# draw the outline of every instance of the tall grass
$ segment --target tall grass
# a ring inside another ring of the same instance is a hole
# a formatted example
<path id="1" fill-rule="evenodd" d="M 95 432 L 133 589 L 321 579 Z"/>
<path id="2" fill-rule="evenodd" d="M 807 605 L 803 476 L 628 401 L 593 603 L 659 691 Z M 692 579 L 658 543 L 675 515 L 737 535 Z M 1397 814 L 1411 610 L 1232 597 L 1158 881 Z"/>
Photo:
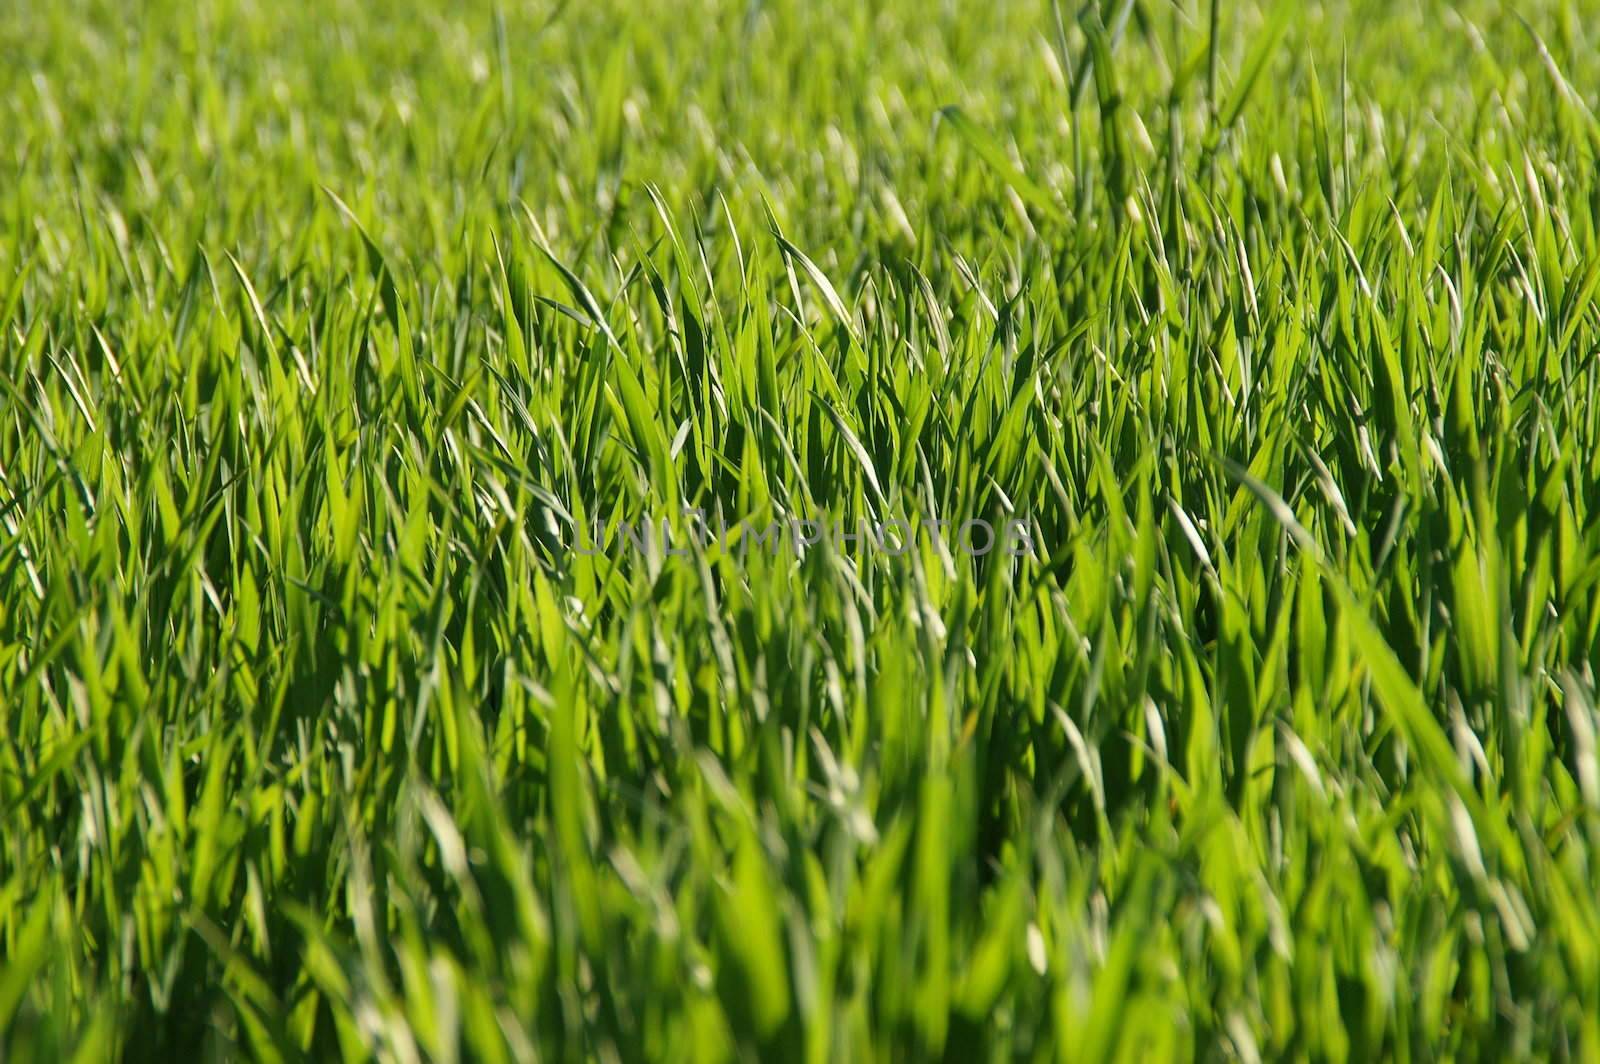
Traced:
<path id="1" fill-rule="evenodd" d="M 823 2 L 526 5 L 223 1 L 22 3 L 0 13 L 0 1053 L 7 1059 L 924 1059 L 1600 1057 L 1600 799 L 1595 664 L 1600 658 L 1600 270 L 1596 31 L 1577 2 L 1487 3 Z M 679 551 L 574 547 L 693 509 L 730 528 L 793 520 L 1029 523 L 1031 555 L 913 534 L 904 553 L 827 538 L 803 551 L 678 536 Z"/>

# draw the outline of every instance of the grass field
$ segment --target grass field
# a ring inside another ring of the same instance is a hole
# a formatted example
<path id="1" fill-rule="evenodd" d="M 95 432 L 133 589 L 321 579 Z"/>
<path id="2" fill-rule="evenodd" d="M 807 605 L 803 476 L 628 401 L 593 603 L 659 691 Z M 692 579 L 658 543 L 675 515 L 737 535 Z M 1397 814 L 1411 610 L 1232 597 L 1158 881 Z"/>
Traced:
<path id="1" fill-rule="evenodd" d="M 1577 0 L 1215 3 L 1210 0 L 683 0 L 671 3 L 9 0 L 0 19 L 0 1059 L 771 1060 L 1600 1059 L 1600 303 L 1600 22 Z M 984 551 L 981 528 L 1027 533 Z"/>

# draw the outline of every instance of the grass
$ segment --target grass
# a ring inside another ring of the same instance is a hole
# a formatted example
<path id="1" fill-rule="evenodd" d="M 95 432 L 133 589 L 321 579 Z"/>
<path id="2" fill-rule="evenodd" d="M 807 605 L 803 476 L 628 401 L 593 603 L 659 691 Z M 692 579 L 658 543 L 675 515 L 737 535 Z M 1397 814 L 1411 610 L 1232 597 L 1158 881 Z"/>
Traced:
<path id="1" fill-rule="evenodd" d="M 0 931 L 0 1055 L 7 1059 L 1149 1059 L 1600 1058 L 1600 767 L 1595 665 L 1600 659 L 1600 135 L 1596 28 L 1569 2 L 819 2 L 519 5 L 201 0 L 196 3 L 21 2 L 0 9 Z M 859 543 L 577 552 L 579 534 L 681 516 L 693 507 L 715 522 L 1028 522 L 1034 551 L 976 553 L 917 532 L 903 554 Z"/>

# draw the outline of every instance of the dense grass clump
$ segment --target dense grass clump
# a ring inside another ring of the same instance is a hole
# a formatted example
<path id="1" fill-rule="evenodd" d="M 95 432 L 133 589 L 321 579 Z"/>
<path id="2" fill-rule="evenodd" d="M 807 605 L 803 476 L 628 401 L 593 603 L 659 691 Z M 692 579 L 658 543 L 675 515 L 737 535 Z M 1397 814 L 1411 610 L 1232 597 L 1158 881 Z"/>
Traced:
<path id="1" fill-rule="evenodd" d="M 0 1049 L 3 1059 L 761 1060 L 1600 1058 L 1600 406 L 1600 29 L 1576 0 L 1222 3 L 1211 0 L 569 3 L 11 0 L 0 7 Z M 1026 533 L 983 551 L 981 528 Z"/>

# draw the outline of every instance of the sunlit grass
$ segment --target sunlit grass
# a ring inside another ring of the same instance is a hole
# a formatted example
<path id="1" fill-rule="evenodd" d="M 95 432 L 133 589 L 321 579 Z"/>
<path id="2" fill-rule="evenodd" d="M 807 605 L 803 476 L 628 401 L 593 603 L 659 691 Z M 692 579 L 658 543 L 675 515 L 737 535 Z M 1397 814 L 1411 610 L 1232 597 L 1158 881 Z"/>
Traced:
<path id="1" fill-rule="evenodd" d="M 1600 659 L 1600 198 L 1596 31 L 1577 2 L 1486 3 L 812 2 L 520 5 L 209 0 L 121 5 L 22 1 L 0 11 L 0 1057 L 472 1060 L 1570 1058 L 1600 1055 L 1600 780 L 1594 664 Z M 673 538 L 674 550 L 579 546 L 695 510 L 715 528 L 916 524 L 907 546 Z M 922 528 L 1026 525 L 1032 551 L 974 551 Z"/>

